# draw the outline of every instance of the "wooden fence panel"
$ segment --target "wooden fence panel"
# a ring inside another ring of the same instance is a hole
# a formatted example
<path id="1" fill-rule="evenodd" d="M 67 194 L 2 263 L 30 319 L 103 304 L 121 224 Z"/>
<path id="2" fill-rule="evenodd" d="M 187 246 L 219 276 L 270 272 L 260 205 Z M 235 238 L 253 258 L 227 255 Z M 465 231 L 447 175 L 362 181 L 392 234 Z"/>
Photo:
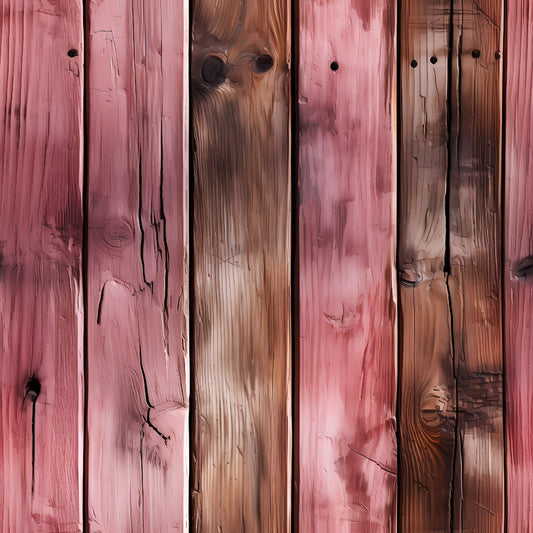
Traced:
<path id="1" fill-rule="evenodd" d="M 74 532 L 82 530 L 83 376 L 83 315 L 81 259 L 83 225 L 81 179 L 82 105 L 82 7 L 80 1 L 64 0 L 53 2 L 6 0 L 1 4 L 0 37 L 0 121 L 3 131 L 0 146 L 0 513 L 0 532 Z"/>
<path id="2" fill-rule="evenodd" d="M 290 466 L 290 275 L 289 80 L 289 4 L 284 0 L 237 2 L 230 0 L 199 0 L 193 5 L 191 71 L 194 142 L 193 242 L 194 282 L 194 431 L 192 436 L 193 458 L 193 531 L 288 531 Z"/>
<path id="3" fill-rule="evenodd" d="M 507 450 L 507 532 L 528 532 L 533 524 L 533 494 L 531 478 L 533 470 L 533 446 L 531 436 L 533 432 L 533 368 L 531 364 L 533 356 L 533 113 L 533 3 L 529 0 L 507 2 L 506 97 L 505 206 L 505 261 L 504 272 L 505 294 L 505 334 Z"/>
<path id="4" fill-rule="evenodd" d="M 447 110 L 451 3 L 447 0 L 409 0 L 402 2 L 400 43 L 401 51 L 401 112 L 399 214 L 400 344 L 401 349 L 400 382 L 400 522 L 403 532 L 447 531 L 450 527 L 455 437 L 455 389 L 453 369 L 450 308 L 445 266 L 447 241 L 446 198 L 448 171 L 448 127 Z"/>
<path id="5" fill-rule="evenodd" d="M 299 349 L 299 526 L 301 532 L 393 531 L 396 519 L 396 458 L 395 417 L 396 387 L 395 334 L 396 316 L 394 267 L 396 196 L 395 126 L 396 100 L 396 3 L 390 1 L 364 2 L 304 0 L 300 2 L 298 102 L 299 122 L 299 268 L 300 272 Z"/>
<path id="6" fill-rule="evenodd" d="M 187 79 L 187 14 L 182 3 L 171 0 L 141 1 L 106 0 L 89 4 L 88 118 L 88 317 L 88 396 L 87 417 L 88 513 L 89 531 L 185 531 L 187 527 L 188 490 L 187 471 L 188 397 L 185 366 L 187 361 L 186 292 L 187 173 L 188 162 L 185 102 Z"/>
<path id="7" fill-rule="evenodd" d="M 449 286 L 452 316 L 455 375 L 456 379 L 457 433 L 454 479 L 454 527 L 466 531 L 501 532 L 503 528 L 504 498 L 503 372 L 501 271 L 501 116 L 502 28 L 503 0 L 454 1 L 450 107 L 449 257 L 450 267 Z"/>

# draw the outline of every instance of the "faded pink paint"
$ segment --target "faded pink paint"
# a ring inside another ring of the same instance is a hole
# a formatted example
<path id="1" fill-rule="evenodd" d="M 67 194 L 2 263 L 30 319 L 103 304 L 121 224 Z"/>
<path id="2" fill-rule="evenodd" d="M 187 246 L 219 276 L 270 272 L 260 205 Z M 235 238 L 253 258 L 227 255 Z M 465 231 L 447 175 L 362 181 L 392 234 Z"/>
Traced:
<path id="1" fill-rule="evenodd" d="M 389 532 L 396 528 L 396 446 L 395 429 L 396 365 L 395 342 L 396 315 L 394 258 L 395 254 L 396 176 L 395 151 L 396 59 L 395 54 L 396 2 L 380 0 L 370 10 L 345 0 L 330 2 L 306 0 L 300 2 L 300 54 L 299 87 L 300 148 L 299 160 L 300 236 L 299 472 L 299 518 L 300 532 Z M 338 61 L 338 71 L 330 70 L 331 62 Z"/>
<path id="2" fill-rule="evenodd" d="M 82 2 L 78 0 L 61 0 L 46 3 L 28 0 L 5 0 L 1 3 L 0 32 L 0 121 L 2 128 L 0 149 L 0 532 L 76 532 L 82 530 L 83 366 L 83 317 L 81 268 L 82 210 L 81 178 L 82 106 Z M 31 376 L 40 383 L 40 393 L 36 398 L 25 390 L 25 384 Z M 80 51 L 78 57 L 68 57 L 70 48 Z"/>
<path id="3" fill-rule="evenodd" d="M 188 388 L 185 365 L 188 345 L 186 319 L 186 254 L 187 210 L 186 175 L 188 162 L 185 101 L 187 82 L 187 17 L 183 3 L 166 0 L 124 2 L 120 0 L 90 3 L 88 14 L 89 29 L 88 102 L 89 115 L 88 188 L 88 365 L 88 518 L 90 531 L 186 531 L 188 527 L 187 463 L 188 459 Z"/>
<path id="4" fill-rule="evenodd" d="M 533 0 L 517 0 L 507 3 L 506 97 L 505 152 L 505 258 L 504 277 L 505 299 L 505 340 L 507 431 L 507 530 L 512 533 L 529 531 L 533 520 L 533 491 L 531 481 L 533 470 L 533 368 L 531 364 L 533 357 L 533 115 L 532 87 L 533 81 Z"/>

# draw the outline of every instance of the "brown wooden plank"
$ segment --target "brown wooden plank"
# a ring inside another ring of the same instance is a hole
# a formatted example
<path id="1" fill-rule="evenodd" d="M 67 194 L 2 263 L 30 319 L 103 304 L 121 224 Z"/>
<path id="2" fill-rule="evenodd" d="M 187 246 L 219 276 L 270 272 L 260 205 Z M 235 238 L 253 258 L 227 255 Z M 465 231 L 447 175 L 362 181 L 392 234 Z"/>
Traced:
<path id="1" fill-rule="evenodd" d="M 4 532 L 74 532 L 82 530 L 83 378 L 83 315 L 81 259 L 83 225 L 80 161 L 82 134 L 82 10 L 80 1 L 64 0 L 53 2 L 6 0 L 1 5 L 0 36 L 0 121 L 2 128 L 0 145 L 0 530 Z"/>
<path id="2" fill-rule="evenodd" d="M 299 61 L 298 96 L 300 127 L 299 138 L 299 260 L 300 282 L 299 329 L 300 363 L 299 386 L 299 531 L 304 532 L 391 532 L 396 527 L 396 441 L 395 434 L 396 386 L 395 337 L 396 319 L 394 262 L 396 198 L 395 124 L 396 104 L 396 5 L 388 0 L 365 2 L 304 0 L 299 3 Z"/>
<path id="3" fill-rule="evenodd" d="M 194 364 L 195 426 L 193 436 L 193 531 L 287 531 L 289 511 L 290 437 L 290 267 L 289 99 L 289 4 L 284 0 L 236 2 L 229 0 L 196 0 L 193 11 L 191 64 L 194 147 Z"/>
<path id="4" fill-rule="evenodd" d="M 185 98 L 186 86 L 187 14 L 182 3 L 167 0 L 141 1 L 108 0 L 90 4 L 88 12 L 89 41 L 88 102 L 89 131 L 88 166 L 88 337 L 88 518 L 90 531 L 185 531 L 188 526 L 187 435 L 188 399 L 185 364 L 187 359 L 186 292 L 187 173 Z"/>
<path id="5" fill-rule="evenodd" d="M 449 300 L 446 271 L 446 197 L 448 170 L 448 132 L 447 109 L 449 42 L 451 5 L 448 0 L 407 0 L 402 3 L 400 38 L 401 60 L 401 120 L 399 212 L 400 344 L 400 524 L 402 532 L 450 531 L 455 435 L 455 393 Z"/>
<path id="6" fill-rule="evenodd" d="M 504 496 L 504 452 L 502 374 L 503 368 L 502 340 L 501 251 L 501 183 L 500 178 L 502 61 L 497 54 L 502 52 L 502 32 L 503 0 L 456 1 L 454 5 L 451 91 L 449 221 L 450 288 L 454 346 L 454 362 L 457 381 L 457 431 L 454 496 L 454 530 L 495 532 L 503 530 Z"/>
<path id="7" fill-rule="evenodd" d="M 532 97 L 533 77 L 533 4 L 530 0 L 520 0 L 507 3 L 506 23 L 507 27 L 506 60 L 505 189 L 505 261 L 504 272 L 505 294 L 505 346 L 507 449 L 507 532 L 527 532 L 533 523 L 533 493 L 531 480 L 533 469 L 533 411 L 533 369 L 531 365 L 533 358 L 533 132 L 533 101 Z"/>

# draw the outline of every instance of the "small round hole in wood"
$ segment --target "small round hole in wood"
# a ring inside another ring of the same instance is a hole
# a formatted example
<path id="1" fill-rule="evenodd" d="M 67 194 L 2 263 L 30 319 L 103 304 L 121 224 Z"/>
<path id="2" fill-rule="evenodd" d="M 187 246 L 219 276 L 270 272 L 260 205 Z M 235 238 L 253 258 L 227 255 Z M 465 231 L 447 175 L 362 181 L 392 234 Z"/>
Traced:
<path id="1" fill-rule="evenodd" d="M 333 61 L 330 65 L 331 70 L 333 71 L 337 71 L 339 69 L 339 65 L 338 65 L 337 61 Z"/>
<path id="2" fill-rule="evenodd" d="M 70 49 L 67 53 L 67 55 L 71 58 L 77 57 L 78 55 L 78 50 L 74 49 Z"/>
<path id="3" fill-rule="evenodd" d="M 416 68 L 418 64 L 416 60 L 414 58 L 410 63 L 410 65 L 412 68 Z"/>
<path id="4" fill-rule="evenodd" d="M 472 52 L 472 57 L 474 58 L 478 58 L 482 55 L 481 54 L 480 50 L 476 49 L 475 48 Z"/>
<path id="5" fill-rule="evenodd" d="M 437 58 L 436 56 L 432 56 L 430 59 L 431 64 L 436 64 L 437 62 Z"/>

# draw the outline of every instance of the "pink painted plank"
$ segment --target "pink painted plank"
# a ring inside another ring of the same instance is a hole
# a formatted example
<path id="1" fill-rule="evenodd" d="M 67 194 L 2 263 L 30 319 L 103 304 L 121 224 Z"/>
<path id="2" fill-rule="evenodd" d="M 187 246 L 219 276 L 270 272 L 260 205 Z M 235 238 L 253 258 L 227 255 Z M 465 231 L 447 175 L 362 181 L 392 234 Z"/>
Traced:
<path id="1" fill-rule="evenodd" d="M 533 473 L 533 445 L 531 437 L 533 430 L 533 368 L 531 364 L 533 357 L 533 129 L 533 93 L 533 0 L 518 0 L 507 3 L 506 95 L 505 200 L 505 255 L 504 278 L 505 308 L 505 339 L 507 430 L 507 532 L 529 532 L 533 519 L 533 491 L 531 481 Z"/>
<path id="2" fill-rule="evenodd" d="M 0 148 L 0 532 L 73 532 L 82 530 L 83 366 L 83 316 L 81 268 L 82 206 L 80 161 L 82 105 L 82 8 L 79 0 L 60 0 L 53 2 L 6 0 L 1 3 L 0 38 L 0 121 L 3 127 Z"/>
<path id="3" fill-rule="evenodd" d="M 187 82 L 187 14 L 182 3 L 171 0 L 133 1 L 108 0 L 91 4 L 88 12 L 90 60 L 88 74 L 89 147 L 88 154 L 88 337 L 88 518 L 90 531 L 183 531 L 187 530 L 188 388 L 186 374 L 187 346 L 186 234 L 187 230 L 187 141 L 185 102 Z"/>
<path id="4" fill-rule="evenodd" d="M 300 51 L 299 82 L 300 152 L 299 156 L 300 202 L 300 249 L 299 500 L 299 524 L 301 532 L 393 531 L 396 523 L 396 471 L 395 406 L 396 384 L 395 333 L 396 323 L 394 249 L 395 237 L 396 175 L 395 152 L 396 60 L 395 55 L 396 3 L 390 1 L 364 2 L 303 0 L 300 4 Z"/>

